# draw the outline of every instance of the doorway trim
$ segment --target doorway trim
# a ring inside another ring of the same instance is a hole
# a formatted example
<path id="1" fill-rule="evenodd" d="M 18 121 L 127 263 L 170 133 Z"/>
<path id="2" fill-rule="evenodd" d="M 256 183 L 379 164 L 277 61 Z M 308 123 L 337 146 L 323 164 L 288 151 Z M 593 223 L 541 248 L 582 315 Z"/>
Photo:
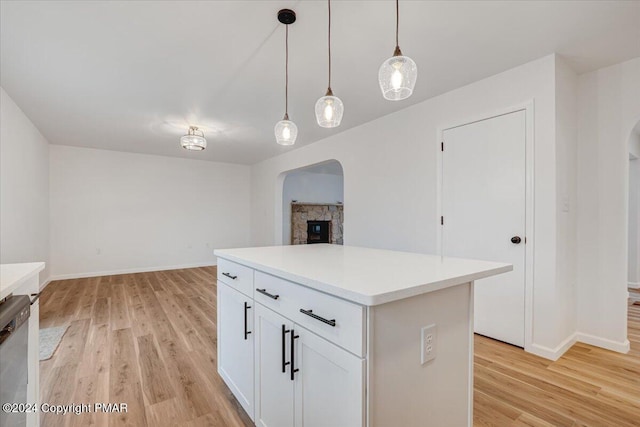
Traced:
<path id="1" fill-rule="evenodd" d="M 465 119 L 460 119 L 437 128 L 437 165 L 436 174 L 437 178 L 436 185 L 437 236 L 437 251 L 442 257 L 443 253 L 443 230 L 440 220 L 443 213 L 442 208 L 443 184 L 443 153 L 441 149 L 444 139 L 444 132 L 448 130 L 520 111 L 525 111 L 525 303 L 524 347 L 525 351 L 535 353 L 533 346 L 533 335 L 534 267 L 535 263 L 534 254 L 535 243 L 534 234 L 535 206 L 534 191 L 534 149 L 535 145 L 534 118 L 535 100 L 532 99 L 524 103 L 488 113 L 474 115 Z"/>

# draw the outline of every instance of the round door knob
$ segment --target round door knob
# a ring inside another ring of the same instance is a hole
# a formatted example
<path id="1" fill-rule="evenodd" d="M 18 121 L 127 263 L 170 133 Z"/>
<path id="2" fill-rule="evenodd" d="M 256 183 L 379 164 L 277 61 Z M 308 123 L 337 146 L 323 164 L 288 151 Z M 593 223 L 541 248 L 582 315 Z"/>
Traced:
<path id="1" fill-rule="evenodd" d="M 515 236 L 511 238 L 511 242 L 515 244 L 517 244 L 521 243 L 522 240 L 521 239 L 519 236 Z"/>

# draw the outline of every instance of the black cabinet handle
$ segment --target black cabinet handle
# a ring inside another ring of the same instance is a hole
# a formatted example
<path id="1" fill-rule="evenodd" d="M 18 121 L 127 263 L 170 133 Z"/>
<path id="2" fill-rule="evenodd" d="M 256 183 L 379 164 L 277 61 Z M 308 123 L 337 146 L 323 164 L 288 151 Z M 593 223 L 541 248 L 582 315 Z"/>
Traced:
<path id="1" fill-rule="evenodd" d="M 238 277 L 230 274 L 231 273 L 224 272 L 221 274 L 233 280 L 236 280 L 237 278 Z"/>
<path id="2" fill-rule="evenodd" d="M 294 330 L 292 328 L 290 338 L 290 378 L 293 382 L 295 379 L 295 373 L 299 371 L 299 369 L 295 368 L 295 339 L 299 338 L 299 336 L 295 334 Z"/>
<path id="3" fill-rule="evenodd" d="M 279 295 L 274 295 L 267 292 L 266 289 L 257 289 L 256 287 L 256 291 L 266 296 L 275 300 L 279 299 Z"/>
<path id="4" fill-rule="evenodd" d="M 248 340 L 248 335 L 252 333 L 251 332 L 247 330 L 248 324 L 248 318 L 247 313 L 251 306 L 249 306 L 247 302 L 244 302 L 244 339 L 247 340 Z"/>
<path id="5" fill-rule="evenodd" d="M 336 323 L 335 319 L 333 319 L 329 320 L 315 314 L 314 314 L 312 310 L 308 310 L 300 309 L 300 312 L 313 318 L 329 325 L 335 328 L 336 324 Z"/>
<path id="6" fill-rule="evenodd" d="M 40 298 L 41 294 L 40 292 L 38 293 L 34 293 L 30 294 L 31 297 L 35 297 L 34 298 L 30 300 L 30 305 L 32 305 Z"/>
<path id="7" fill-rule="evenodd" d="M 517 244 L 521 243 L 522 239 L 519 236 L 515 236 L 510 239 L 512 243 Z"/>
<path id="8" fill-rule="evenodd" d="M 286 327 L 283 323 L 282 328 L 282 372 L 285 373 L 286 371 L 286 366 L 290 364 L 290 362 L 286 362 L 286 355 L 285 357 L 286 349 L 286 334 L 292 331 L 286 329 Z"/>

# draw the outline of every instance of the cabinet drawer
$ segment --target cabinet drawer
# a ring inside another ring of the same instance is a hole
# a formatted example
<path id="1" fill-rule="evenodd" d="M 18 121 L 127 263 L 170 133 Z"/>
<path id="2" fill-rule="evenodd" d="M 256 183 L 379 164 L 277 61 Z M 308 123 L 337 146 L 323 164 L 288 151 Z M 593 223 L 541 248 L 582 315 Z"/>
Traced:
<path id="1" fill-rule="evenodd" d="M 253 296 L 254 269 L 223 259 L 219 258 L 217 266 L 217 280 L 222 282 L 252 298 Z"/>
<path id="2" fill-rule="evenodd" d="M 255 285 L 256 291 L 254 295 L 255 300 L 292 320 L 298 324 L 359 356 L 364 358 L 365 316 L 365 311 L 364 307 L 277 277 L 255 271 Z"/>

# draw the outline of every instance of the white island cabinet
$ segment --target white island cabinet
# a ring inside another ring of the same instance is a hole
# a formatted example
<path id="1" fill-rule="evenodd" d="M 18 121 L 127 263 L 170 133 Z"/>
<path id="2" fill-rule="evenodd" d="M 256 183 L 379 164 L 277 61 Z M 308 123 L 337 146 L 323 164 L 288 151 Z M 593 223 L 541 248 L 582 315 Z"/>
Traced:
<path id="1" fill-rule="evenodd" d="M 0 301 L 11 295 L 29 295 L 32 300 L 30 311 L 27 350 L 27 404 L 39 404 L 39 297 L 40 287 L 39 274 L 45 267 L 45 262 L 35 262 L 31 263 L 0 264 Z M 27 412 L 27 427 L 34 427 L 39 426 L 39 412 Z"/>
<path id="2" fill-rule="evenodd" d="M 344 246 L 317 244 L 307 245 L 217 250 L 218 266 L 218 371 L 254 423 L 261 427 L 389 427 L 472 426 L 473 356 L 473 281 L 512 270 L 508 264 Z"/>

